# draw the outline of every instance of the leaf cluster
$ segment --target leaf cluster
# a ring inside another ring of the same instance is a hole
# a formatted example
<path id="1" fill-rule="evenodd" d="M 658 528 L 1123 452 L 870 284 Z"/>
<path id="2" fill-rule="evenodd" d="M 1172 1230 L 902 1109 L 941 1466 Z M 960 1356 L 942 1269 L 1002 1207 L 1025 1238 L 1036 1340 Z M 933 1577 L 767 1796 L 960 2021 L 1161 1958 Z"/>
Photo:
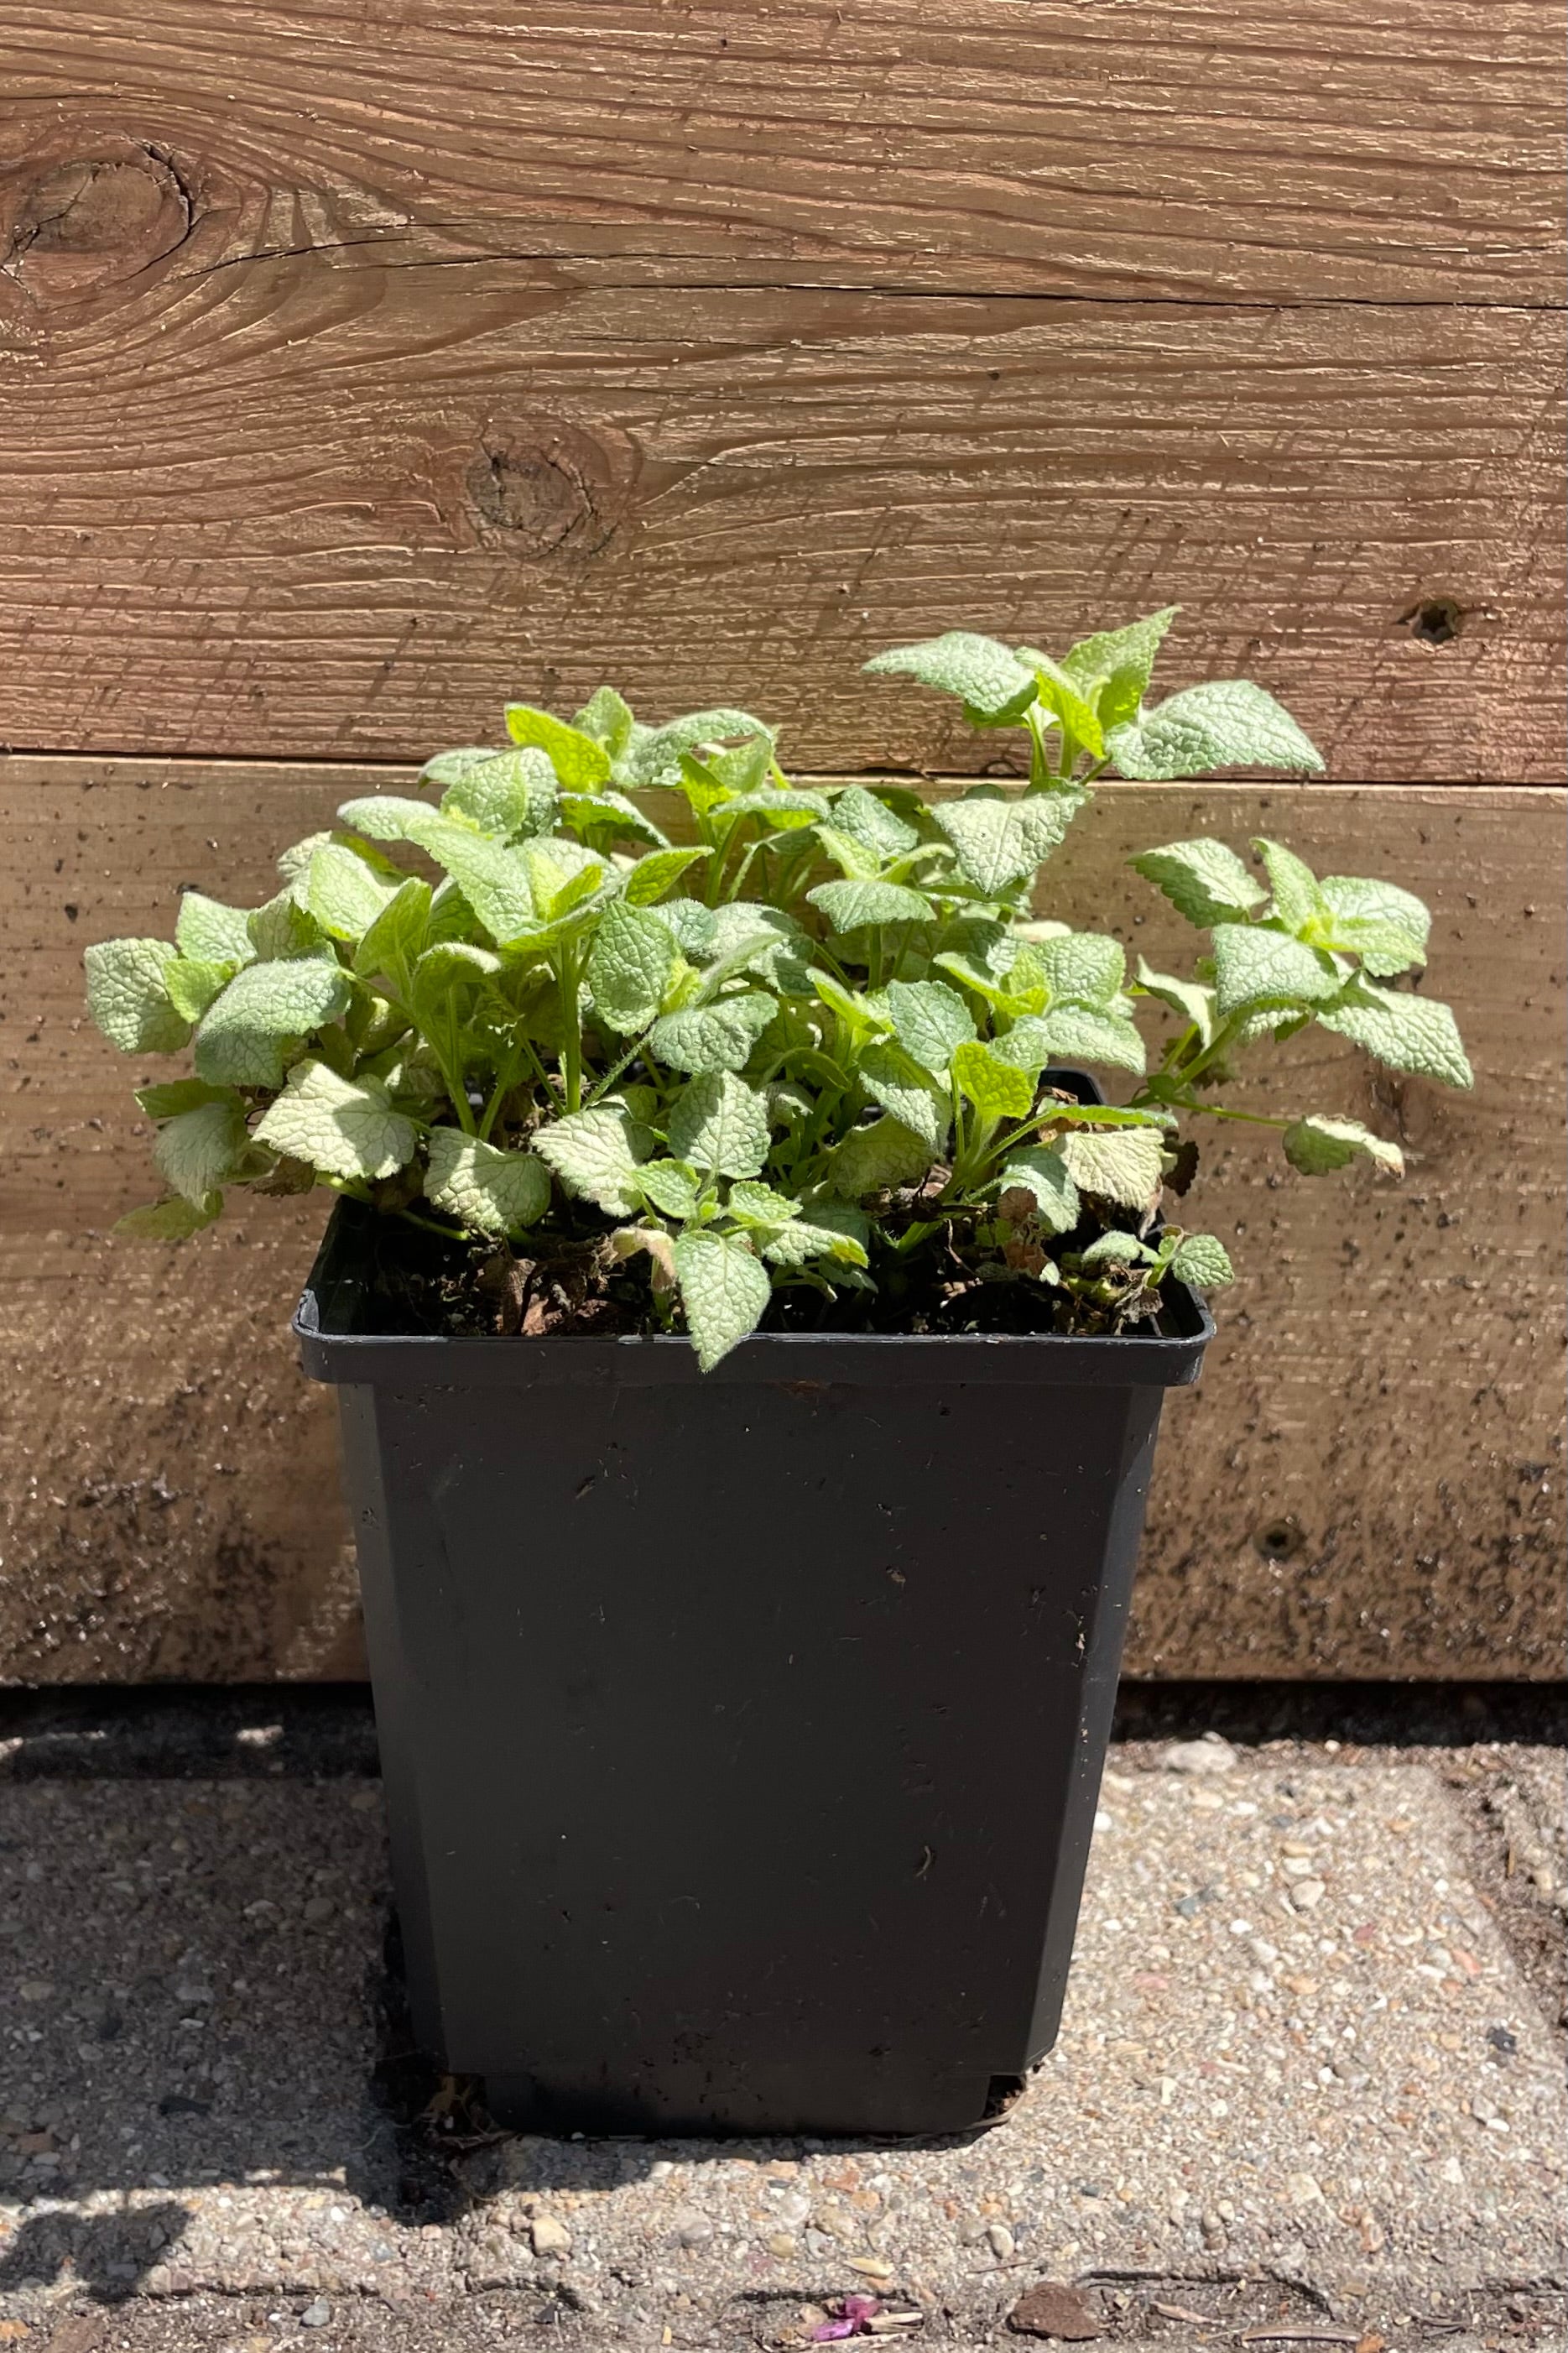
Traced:
<path id="1" fill-rule="evenodd" d="M 1194 1150 L 1179 1134 L 1190 1115 L 1258 1119 L 1215 1099 L 1250 1049 L 1317 1021 L 1397 1069 L 1464 1086 L 1470 1073 L 1449 1010 L 1399 982 L 1426 961 L 1426 910 L 1392 883 L 1314 874 L 1279 843 L 1257 843 L 1262 873 L 1211 837 L 1163 845 L 1132 862 L 1205 937 L 1191 974 L 1129 973 L 1119 941 L 1032 914 L 1037 876 L 1102 771 L 1164 778 L 1228 764 L 1321 767 L 1311 745 L 1272 698 L 1242 681 L 1194 688 L 1148 708 L 1149 674 L 1171 613 L 1047 654 L 956 631 L 868 665 L 959 696 L 974 725 L 1026 730 L 1030 776 L 1019 790 L 985 783 L 934 806 L 894 783 L 792 784 L 765 722 L 729 708 L 647 726 L 606 687 L 569 722 L 519 703 L 506 711 L 507 744 L 450 751 L 426 764 L 417 793 L 358 798 L 280 860 L 277 894 L 250 911 L 186 892 L 171 941 L 121 938 L 87 951 L 89 1009 L 108 1038 L 132 1056 L 190 1054 L 189 1073 L 140 1088 L 165 1195 L 121 1224 L 148 1238 L 180 1239 L 214 1221 L 233 1187 L 278 1194 L 322 1185 L 448 1236 L 541 1254 L 558 1238 L 595 1240 L 605 1267 L 642 1270 L 651 1320 L 689 1333 L 706 1368 L 758 1326 L 781 1292 L 850 1303 L 919 1262 L 963 1283 L 1026 1285 L 1058 1330 L 1117 1331 L 1157 1314 L 1165 1279 L 1211 1285 L 1231 1279 L 1219 1241 L 1158 1219 L 1163 1187 L 1184 1192 Z M 1397 1168 L 1397 1150 L 1352 1121 L 1310 1113 L 1270 1120 L 1293 1166 L 1316 1174 L 1363 1157 Z M 1082 1063 L 1123 1074 L 1125 1103 L 1088 1104 L 1060 1074 Z M 1145 1002 L 1176 1019 L 1153 1063 L 1136 1015 Z"/>

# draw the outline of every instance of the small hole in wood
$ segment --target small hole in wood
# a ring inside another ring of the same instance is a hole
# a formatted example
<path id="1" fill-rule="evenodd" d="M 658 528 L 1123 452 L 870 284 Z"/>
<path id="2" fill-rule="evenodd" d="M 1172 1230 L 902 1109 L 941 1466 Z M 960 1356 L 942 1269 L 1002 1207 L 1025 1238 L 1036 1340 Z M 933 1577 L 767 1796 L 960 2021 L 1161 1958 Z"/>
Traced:
<path id="1" fill-rule="evenodd" d="M 1264 1558 L 1273 1560 L 1287 1560 L 1297 1555 L 1304 1546 L 1305 1535 L 1300 1523 L 1290 1516 L 1283 1516 L 1265 1524 L 1254 1532 L 1254 1546 Z"/>
<path id="2" fill-rule="evenodd" d="M 1436 647 L 1451 642 L 1461 634 L 1464 618 L 1463 608 L 1451 597 L 1434 597 L 1421 600 L 1401 616 L 1401 625 L 1407 628 L 1416 641 Z"/>

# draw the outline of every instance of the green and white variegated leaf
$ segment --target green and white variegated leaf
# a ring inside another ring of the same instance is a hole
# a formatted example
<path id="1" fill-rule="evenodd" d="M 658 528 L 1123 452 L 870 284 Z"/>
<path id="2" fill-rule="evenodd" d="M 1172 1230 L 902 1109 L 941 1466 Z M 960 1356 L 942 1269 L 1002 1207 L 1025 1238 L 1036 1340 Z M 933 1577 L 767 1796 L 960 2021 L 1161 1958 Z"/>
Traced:
<path id="1" fill-rule="evenodd" d="M 930 687 L 959 697 L 967 706 L 987 717 L 994 717 L 1021 700 L 1031 700 L 1036 687 L 1035 672 L 1010 648 L 992 638 L 967 631 L 950 631 L 937 638 L 880 653 L 863 666 L 872 675 L 907 675 Z"/>
<path id="2" fill-rule="evenodd" d="M 1215 769 L 1239 765 L 1321 773 L 1325 765 L 1315 746 L 1275 698 L 1251 681 L 1222 681 L 1191 688 L 1109 731 L 1105 746 L 1120 775 L 1136 781 L 1163 781 L 1202 776 Z"/>
<path id="3" fill-rule="evenodd" d="M 1147 1265 L 1153 1262 L 1157 1253 L 1138 1237 L 1120 1230 L 1111 1230 L 1100 1234 L 1078 1256 L 1079 1264 L 1084 1267 L 1110 1264 L 1127 1266 Z"/>
<path id="4" fill-rule="evenodd" d="M 1173 606 L 1116 630 L 1097 633 L 1073 645 L 1063 659 L 1061 668 L 1096 708 L 1103 729 L 1109 729 L 1135 718 L 1147 688 L 1156 655 L 1178 608 Z"/>
<path id="5" fill-rule="evenodd" d="M 1213 932 L 1216 1008 L 1223 1018 L 1256 1007 L 1319 1005 L 1339 994 L 1344 982 L 1331 956 L 1266 924 L 1222 923 Z"/>
<path id="6" fill-rule="evenodd" d="M 1137 976 L 1138 987 L 1169 1007 L 1196 1029 L 1201 1043 L 1207 1047 L 1214 1036 L 1214 991 L 1202 984 L 1155 972 L 1140 956 Z"/>
<path id="7" fill-rule="evenodd" d="M 757 1327 L 769 1304 L 772 1286 L 766 1269 L 742 1240 L 701 1229 L 687 1229 L 676 1240 L 674 1251 L 676 1271 L 683 1310 L 701 1369 L 708 1372 Z"/>
<path id="8" fill-rule="evenodd" d="M 532 1150 L 552 1168 L 569 1194 L 591 1199 L 611 1216 L 626 1217 L 642 1206 L 638 1173 L 640 1134 L 624 1109 L 602 1105 L 563 1116 L 538 1128 L 531 1138 Z"/>
<path id="9" fill-rule="evenodd" d="M 949 1070 L 953 1050 L 975 1038 L 974 1023 L 961 996 L 942 982 L 926 980 L 911 983 L 895 981 L 887 988 L 887 1003 L 898 1040 L 917 1063 L 940 1075 Z"/>
<path id="10" fill-rule="evenodd" d="M 527 1150 L 504 1150 L 444 1124 L 432 1130 L 428 1141 L 428 1165 L 424 1186 L 426 1199 L 471 1230 L 500 1239 L 534 1224 L 547 1210 L 551 1198 L 551 1174 L 542 1160 Z"/>
<path id="11" fill-rule="evenodd" d="M 821 908 L 836 934 L 854 931 L 865 926 L 931 922 L 934 913 L 929 901 L 904 886 L 876 881 L 845 881 L 816 885 L 807 895 L 811 902 Z"/>
<path id="12" fill-rule="evenodd" d="M 994 897 L 1032 874 L 1064 838 L 1069 823 L 1088 797 L 1080 792 L 1064 790 L 1008 799 L 977 797 L 938 807 L 931 812 L 938 827 L 952 845 L 961 873 L 981 892 Z"/>
<path id="13" fill-rule="evenodd" d="M 639 1032 L 656 1018 L 679 955 L 667 924 L 652 913 L 616 899 L 607 905 L 598 925 L 587 965 L 587 980 L 599 1017 L 613 1029 L 625 1036 Z"/>
<path id="14" fill-rule="evenodd" d="M 1069 1173 L 1081 1192 L 1140 1211 L 1148 1210 L 1157 1197 L 1162 1183 L 1163 1144 L 1162 1130 L 1152 1126 L 1075 1131 L 1064 1136 L 1057 1146 Z"/>
<path id="15" fill-rule="evenodd" d="M 92 1018 L 107 1039 L 123 1051 L 175 1052 L 190 1039 L 190 1024 L 170 1003 L 165 984 L 167 969 L 176 961 L 176 950 L 170 943 L 135 936 L 90 945 L 84 954 L 89 1007 Z"/>
<path id="16" fill-rule="evenodd" d="M 1232 1282 L 1235 1274 L 1228 1255 L 1216 1237 L 1205 1234 L 1184 1234 L 1173 1253 L 1168 1271 L 1179 1281 L 1205 1289 L 1218 1287 Z"/>
<path id="17" fill-rule="evenodd" d="M 1039 1017 L 1026 1017 L 994 1042 L 993 1050 L 1000 1060 L 1034 1074 L 1049 1065 L 1085 1060 L 1142 1074 L 1147 1069 L 1146 1050 L 1139 1031 L 1129 1018 L 1066 1003 Z"/>
<path id="18" fill-rule="evenodd" d="M 777 1191 L 774 1187 L 756 1180 L 741 1180 L 731 1184 L 726 1206 L 731 1216 L 739 1221 L 766 1227 L 776 1227 L 789 1222 L 798 1218 L 800 1206 L 796 1200 Z"/>
<path id="19" fill-rule="evenodd" d="M 1387 1066 L 1460 1089 L 1473 1086 L 1473 1072 L 1449 1006 L 1417 995 L 1382 989 L 1370 982 L 1357 981 L 1334 1004 L 1316 1008 L 1321 1025 L 1349 1039 Z"/>
<path id="20" fill-rule="evenodd" d="M 595 794 L 567 794 L 560 804 L 563 819 L 578 837 L 587 839 L 596 835 L 603 840 L 629 839 L 665 851 L 671 848 L 668 835 L 642 812 L 628 797 L 608 786 Z"/>
<path id="21" fill-rule="evenodd" d="M 647 1047 L 658 1061 L 688 1074 L 740 1071 L 745 1067 L 763 1033 L 779 1015 L 776 998 L 758 991 L 719 998 L 710 1005 L 689 1007 L 660 1018 L 648 1034 Z"/>
<path id="22" fill-rule="evenodd" d="M 396 885 L 386 881 L 348 846 L 330 839 L 315 850 L 306 879 L 306 903 L 310 913 L 331 939 L 356 944 L 376 922 L 396 892 Z"/>
<path id="23" fill-rule="evenodd" d="M 465 818 L 483 831 L 507 843 L 552 832 L 558 818 L 560 797 L 556 775 L 547 753 L 535 745 L 498 752 L 462 751 L 439 755 L 423 769 L 420 779 L 442 785 L 441 813 Z"/>
<path id="24" fill-rule="evenodd" d="M 196 891 L 187 891 L 182 895 L 174 938 L 181 955 L 194 960 L 238 966 L 253 960 L 256 952 L 248 932 L 247 913 L 207 897 Z"/>
<path id="25" fill-rule="evenodd" d="M 798 1267 L 823 1257 L 837 1264 L 863 1269 L 869 1263 L 865 1242 L 856 1232 L 832 1222 L 836 1210 L 847 1205 L 826 1204 L 814 1207 L 806 1215 L 786 1223 L 765 1242 L 763 1255 L 771 1263 L 784 1267 Z"/>
<path id="26" fill-rule="evenodd" d="M 1208 837 L 1165 845 L 1139 854 L 1129 861 L 1136 871 L 1161 890 L 1185 919 L 1203 929 L 1237 919 L 1263 904 L 1268 893 L 1238 856 L 1226 844 Z"/>
<path id="27" fill-rule="evenodd" d="M 306 1060 L 289 1071 L 288 1083 L 258 1124 L 256 1137 L 279 1152 L 340 1178 L 376 1179 L 392 1176 L 413 1157 L 418 1135 L 414 1122 L 393 1107 L 384 1082 L 374 1079 L 348 1080 L 320 1060 Z"/>
<path id="28" fill-rule="evenodd" d="M 829 1179 L 834 1192 L 851 1201 L 884 1189 L 917 1183 L 931 1166 L 936 1155 L 918 1134 L 887 1113 L 871 1124 L 857 1127 L 845 1136 L 833 1155 Z"/>
<path id="29" fill-rule="evenodd" d="M 921 1138 L 934 1160 L 945 1150 L 952 1122 L 952 1104 L 949 1091 L 898 1043 L 886 1042 L 869 1045 L 859 1059 L 858 1073 L 866 1088 L 880 1107 Z"/>
<path id="30" fill-rule="evenodd" d="M 837 795 L 833 802 L 833 828 L 857 843 L 878 860 L 885 862 L 901 857 L 916 848 L 921 839 L 917 829 L 894 813 L 877 796 L 859 786 L 850 786 Z"/>
<path id="31" fill-rule="evenodd" d="M 224 1095 L 183 1112 L 162 1125 L 153 1145 L 153 1159 L 165 1181 L 187 1202 L 197 1208 L 231 1178 L 251 1145 L 243 1112 L 237 1097 Z"/>
<path id="32" fill-rule="evenodd" d="M 379 842 L 410 841 L 420 845 L 429 826 L 441 823 L 440 813 L 432 804 L 405 796 L 388 794 L 363 797 L 341 805 L 336 814 L 342 824 L 370 840 Z"/>
<path id="33" fill-rule="evenodd" d="M 1017 1187 L 1033 1195 L 1037 1216 L 1047 1233 L 1055 1235 L 1070 1232 L 1082 1217 L 1081 1202 L 1075 1181 L 1059 1149 L 1032 1145 L 1013 1153 L 1003 1168 L 998 1190 L 1002 1194 Z"/>
<path id="34" fill-rule="evenodd" d="M 719 934 L 717 912 L 687 896 L 662 901 L 647 911 L 667 929 L 682 954 L 696 965 L 709 960 Z"/>
<path id="35" fill-rule="evenodd" d="M 1326 877 L 1320 887 L 1330 913 L 1331 944 L 1358 954 L 1368 972 L 1383 979 L 1426 963 L 1431 918 L 1424 902 L 1398 886 L 1369 878 Z"/>
<path id="36" fill-rule="evenodd" d="M 1300 1173 L 1313 1175 L 1334 1171 L 1364 1155 L 1398 1174 L 1404 1174 L 1404 1156 L 1396 1145 L 1370 1132 L 1363 1124 L 1351 1119 L 1314 1114 L 1300 1118 L 1285 1130 L 1281 1139 L 1287 1160 Z"/>
<path id="37" fill-rule="evenodd" d="M 672 1156 L 719 1175 L 744 1178 L 759 1176 L 766 1159 L 771 1137 L 765 1098 L 727 1070 L 693 1078 L 676 1099 L 668 1117 L 668 1138 Z"/>
<path id="38" fill-rule="evenodd" d="M 1318 923 L 1330 911 L 1315 875 L 1301 859 L 1283 844 L 1258 837 L 1252 844 L 1262 859 L 1272 892 L 1274 915 L 1291 932 L 1300 934 Z"/>
<path id="39" fill-rule="evenodd" d="M 115 1233 L 134 1240 L 153 1241 L 182 1241 L 214 1222 L 222 1210 L 222 1195 L 215 1193 L 200 1204 L 194 1204 L 177 1196 L 135 1208 L 118 1219 L 112 1229 Z"/>
<path id="40" fill-rule="evenodd" d="M 645 1162 L 637 1168 L 637 1182 L 647 1202 L 662 1215 L 684 1221 L 696 1215 L 703 1182 L 697 1170 L 689 1164 L 668 1159 Z"/>
<path id="41" fill-rule="evenodd" d="M 1120 943 L 1109 935 L 1076 931 L 1051 938 L 1028 948 L 1031 969 L 1038 973 L 1048 987 L 1053 1003 L 1060 1001 L 1103 1011 L 1115 1009 L 1125 978 L 1125 955 Z"/>
<path id="42" fill-rule="evenodd" d="M 953 1055 L 952 1067 L 954 1082 L 984 1119 L 1021 1118 L 1028 1114 L 1036 1092 L 1034 1075 L 1003 1060 L 991 1046 L 977 1042 L 958 1047 Z"/>
<path id="43" fill-rule="evenodd" d="M 325 1023 L 336 1018 L 346 1009 L 352 992 L 348 976 L 336 964 L 312 958 L 257 962 L 237 973 L 205 1016 L 195 1037 L 194 1060 L 196 1075 L 216 1085 L 280 1086 L 290 1053 Z"/>
<path id="44" fill-rule="evenodd" d="M 539 749 L 546 755 L 563 789 L 573 792 L 593 792 L 611 780 L 613 764 L 610 754 L 600 742 L 545 712 L 523 704 L 510 704 L 505 712 L 508 733 L 516 747 Z"/>

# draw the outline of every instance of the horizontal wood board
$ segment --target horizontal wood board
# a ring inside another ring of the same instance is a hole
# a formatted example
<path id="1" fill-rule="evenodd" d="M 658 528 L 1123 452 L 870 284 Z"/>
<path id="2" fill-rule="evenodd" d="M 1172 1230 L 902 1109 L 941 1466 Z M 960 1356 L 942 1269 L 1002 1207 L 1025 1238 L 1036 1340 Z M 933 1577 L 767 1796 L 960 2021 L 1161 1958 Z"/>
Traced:
<path id="1" fill-rule="evenodd" d="M 1193 938 L 1124 864 L 1131 849 L 1198 831 L 1279 834 L 1324 870 L 1382 873 L 1425 892 L 1437 910 L 1428 987 L 1456 1003 L 1480 1078 L 1473 1097 L 1390 1080 L 1329 1039 L 1300 1039 L 1241 1100 L 1353 1112 L 1404 1142 L 1411 1170 L 1402 1187 L 1365 1173 L 1311 1182 L 1292 1177 L 1266 1144 L 1230 1128 L 1209 1136 L 1194 1211 L 1226 1240 L 1239 1270 L 1200 1389 L 1169 1401 L 1129 1664 L 1159 1674 L 1555 1675 L 1561 1664 L 1562 936 L 1552 906 L 1564 847 L 1562 796 L 1542 790 L 1207 786 L 1103 790 L 1044 880 L 1048 912 L 1109 927 L 1158 962 Z M 341 1674 L 357 1661 L 349 1555 L 334 1487 L 331 1401 L 299 1376 L 284 1330 L 322 1207 L 258 1203 L 185 1250 L 132 1248 L 103 1236 L 110 1218 L 150 1192 L 145 1138 L 125 1090 L 139 1073 L 81 1023 L 79 949 L 118 931 L 166 931 L 179 885 L 262 895 L 277 848 L 321 823 L 348 794 L 402 781 L 385 770 L 13 758 L 0 771 L 9 844 L 1 886 L 0 1060 L 6 1115 L 0 1144 L 0 1272 L 8 1415 L 0 1674 L 30 1681 Z"/>
<path id="2" fill-rule="evenodd" d="M 580 286 L 569 263 L 409 264 L 356 246 L 153 284 L 110 311 L 19 336 L 4 359 L 0 443 L 0 743 L 25 749 L 410 760 L 472 735 L 510 694 L 567 709 L 608 676 L 649 716 L 737 700 L 781 724 L 797 766 L 973 769 L 998 754 L 944 699 L 865 681 L 858 667 L 876 649 L 957 625 L 1051 645 L 1173 601 L 1184 609 L 1163 670 L 1168 687 L 1245 670 L 1279 692 L 1321 744 L 1335 776 L 1367 781 L 1556 781 L 1563 768 L 1559 321 L 1531 311 L 1367 305 L 1273 311 L 887 293 Z M 1446 643 L 1422 637 L 1423 607 L 1448 616 Z"/>
<path id="3" fill-rule="evenodd" d="M 1281 0 L 783 0 L 762 8 L 728 0 L 567 0 L 545 12 L 447 0 L 323 1 L 227 10 L 173 0 L 153 10 L 100 0 L 89 19 L 49 0 L 0 8 L 0 83 L 8 92 L 2 164 L 25 239 L 12 270 L 25 301 L 108 297 L 116 228 L 145 270 L 185 278 L 266 254 L 378 240 L 404 256 L 599 257 L 616 274 L 1183 299 L 1530 301 L 1554 300 L 1563 227 L 1555 106 L 1563 11 L 1540 0 L 1321 0 L 1309 11 Z"/>

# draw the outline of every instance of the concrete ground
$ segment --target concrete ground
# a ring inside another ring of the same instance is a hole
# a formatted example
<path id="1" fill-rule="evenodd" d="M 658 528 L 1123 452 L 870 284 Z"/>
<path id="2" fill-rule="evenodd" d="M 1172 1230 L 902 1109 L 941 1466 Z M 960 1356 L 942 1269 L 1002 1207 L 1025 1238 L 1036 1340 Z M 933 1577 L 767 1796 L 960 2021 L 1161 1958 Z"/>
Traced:
<path id="1" fill-rule="evenodd" d="M 1132 1697 L 1107 1778 L 1060 2043 L 1004 2120 L 945 2143 L 556 2141 L 489 2134 L 469 2086 L 442 2084 L 405 2046 L 389 1947 L 383 1819 L 368 1717 L 357 1702 L 272 1695 L 15 1704 L 0 1732 L 0 2342 L 47 2353 L 465 2353 L 499 2345 L 735 2348 L 804 2344 L 855 2295 L 860 2331 L 936 2345 L 1026 2344 L 1024 2326 L 1175 2353 L 1234 2346 L 1343 2346 L 1352 2353 L 1475 2353 L 1561 2343 L 1565 2102 L 1562 2057 L 1563 1782 L 1544 1710 L 1432 1698 L 1407 1706 L 1287 1702 L 1272 1723 L 1257 1698 Z"/>

